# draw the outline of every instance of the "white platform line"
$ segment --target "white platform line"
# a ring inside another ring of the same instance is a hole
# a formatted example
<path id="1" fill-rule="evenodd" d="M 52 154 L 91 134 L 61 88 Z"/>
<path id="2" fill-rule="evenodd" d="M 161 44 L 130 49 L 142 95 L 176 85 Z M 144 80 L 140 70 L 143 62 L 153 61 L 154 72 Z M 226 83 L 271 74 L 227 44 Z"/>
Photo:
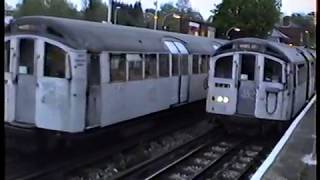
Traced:
<path id="1" fill-rule="evenodd" d="M 280 140 L 274 148 L 270 154 L 263 163 L 258 169 L 255 173 L 251 178 L 251 180 L 260 180 L 270 166 L 273 162 L 289 138 L 292 134 L 294 130 L 298 124 L 315 101 L 316 99 L 316 94 L 304 109 L 296 118 L 292 123 Z"/>

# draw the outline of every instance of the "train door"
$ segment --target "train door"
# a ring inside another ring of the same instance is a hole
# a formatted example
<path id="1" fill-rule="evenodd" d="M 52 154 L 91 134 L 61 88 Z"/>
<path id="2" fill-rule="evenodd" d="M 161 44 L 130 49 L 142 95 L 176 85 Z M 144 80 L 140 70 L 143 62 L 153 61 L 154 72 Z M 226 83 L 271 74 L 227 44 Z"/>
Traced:
<path id="1" fill-rule="evenodd" d="M 14 81 L 16 72 L 13 67 L 14 67 L 15 60 L 16 56 L 15 49 L 16 51 L 16 44 L 17 40 L 15 39 L 6 39 L 4 45 L 5 46 L 4 53 L 4 71 L 5 77 L 4 76 L 5 84 L 4 82 L 5 93 L 5 97 L 4 95 L 5 101 L 4 100 L 5 106 L 5 121 L 10 122 L 14 121 L 15 117 L 15 91 L 16 93 L 15 85 Z"/>
<path id="2" fill-rule="evenodd" d="M 187 103 L 189 99 L 189 87 L 190 82 L 189 67 L 189 61 L 188 57 L 190 57 L 186 54 L 184 54 L 180 56 L 180 74 L 179 81 L 180 95 L 180 99 L 179 103 Z"/>
<path id="3" fill-rule="evenodd" d="M 262 56 L 262 54 L 259 58 L 259 85 L 257 88 L 256 108 L 255 115 L 259 118 L 281 119 L 288 113 L 281 111 L 289 109 L 288 99 L 284 99 L 284 94 L 288 93 L 285 83 L 285 75 L 286 67 L 284 62 L 276 58 L 269 56 Z M 283 109 L 284 106 L 288 108 Z"/>
<path id="4" fill-rule="evenodd" d="M 36 39 L 28 38 L 20 38 L 17 43 L 18 47 L 17 49 L 18 53 L 17 64 L 16 87 L 16 100 L 15 107 L 16 105 L 15 117 L 17 122 L 29 124 L 34 124 L 35 118 L 35 104 L 36 104 L 35 100 L 36 92 L 36 70 L 35 66 L 36 62 L 36 55 L 38 51 L 36 47 L 37 41 Z"/>
<path id="5" fill-rule="evenodd" d="M 256 68 L 257 66 L 257 56 L 254 54 L 239 54 L 239 64 L 238 71 L 237 75 L 239 78 L 238 94 L 237 113 L 247 115 L 254 115 L 255 109 L 256 94 L 257 78 Z"/>
<path id="6" fill-rule="evenodd" d="M 212 61 L 210 63 L 209 81 L 208 85 L 209 85 L 207 100 L 207 112 L 232 115 L 236 113 L 237 99 L 238 89 L 237 91 L 238 84 L 237 79 L 238 81 L 238 76 L 236 76 L 238 67 L 239 58 L 239 54 L 234 53 L 230 52 L 231 53 L 227 53 L 213 57 Z"/>
<path id="7" fill-rule="evenodd" d="M 86 54 L 77 54 L 61 45 L 54 42 L 50 42 L 42 41 L 41 46 L 42 57 L 38 64 L 39 74 L 37 85 L 36 114 L 36 123 L 38 127 L 54 130 L 73 132 L 78 132 L 84 130 L 85 120 L 86 92 L 86 66 L 87 59 Z"/>

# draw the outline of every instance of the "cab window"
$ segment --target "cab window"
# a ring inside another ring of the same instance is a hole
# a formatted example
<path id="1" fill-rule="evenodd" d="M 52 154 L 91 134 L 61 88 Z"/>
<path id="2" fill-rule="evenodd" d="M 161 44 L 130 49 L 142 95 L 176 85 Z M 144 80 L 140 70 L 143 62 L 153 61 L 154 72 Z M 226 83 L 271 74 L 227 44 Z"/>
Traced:
<path id="1" fill-rule="evenodd" d="M 217 78 L 224 78 L 231 79 L 232 77 L 232 66 L 233 56 L 225 56 L 216 60 L 215 65 L 215 75 L 213 75 Z"/>
<path id="2" fill-rule="evenodd" d="M 172 57 L 172 75 L 175 76 L 179 75 L 179 56 L 175 54 L 173 54 Z"/>
<path id="3" fill-rule="evenodd" d="M 280 63 L 268 58 L 265 58 L 264 63 L 264 76 L 263 80 L 266 82 L 276 82 L 281 83 L 282 81 L 282 65 Z"/>
<path id="4" fill-rule="evenodd" d="M 33 75 L 34 69 L 34 40 L 32 39 L 21 39 L 19 45 L 19 70 L 18 68 L 19 74 L 24 74 Z"/>
<path id="5" fill-rule="evenodd" d="M 66 69 L 65 64 L 66 66 L 66 52 L 62 49 L 56 46 L 49 43 L 45 43 L 45 61 L 44 72 L 44 76 L 51 77 L 61 78 L 65 78 L 65 73 Z"/>

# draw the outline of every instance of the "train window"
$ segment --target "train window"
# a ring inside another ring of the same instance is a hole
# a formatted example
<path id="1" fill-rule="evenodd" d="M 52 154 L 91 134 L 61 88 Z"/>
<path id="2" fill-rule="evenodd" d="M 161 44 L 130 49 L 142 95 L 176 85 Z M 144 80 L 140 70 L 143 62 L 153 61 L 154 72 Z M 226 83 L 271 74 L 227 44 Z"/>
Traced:
<path id="1" fill-rule="evenodd" d="M 215 64 L 215 77 L 220 78 L 227 78 L 231 79 L 232 77 L 232 66 L 233 56 L 225 56 L 218 59 Z"/>
<path id="2" fill-rule="evenodd" d="M 282 65 L 280 63 L 268 58 L 265 58 L 264 63 L 264 73 L 263 80 L 267 82 L 277 82 L 281 83 L 282 81 Z"/>
<path id="3" fill-rule="evenodd" d="M 165 43 L 167 47 L 170 51 L 170 52 L 174 54 L 178 54 L 179 52 L 179 51 L 172 41 L 165 41 Z"/>
<path id="4" fill-rule="evenodd" d="M 168 77 L 169 75 L 169 55 L 167 54 L 160 54 L 159 57 L 159 73 L 160 77 Z"/>
<path id="5" fill-rule="evenodd" d="M 110 78 L 111 82 L 118 81 L 126 81 L 126 54 L 110 54 L 110 73 L 111 71 Z"/>
<path id="6" fill-rule="evenodd" d="M 5 62 L 5 72 L 9 72 L 10 70 L 10 41 L 6 41 L 4 47 L 5 45 L 5 52 L 4 50 L 5 56 L 4 54 Z"/>
<path id="7" fill-rule="evenodd" d="M 61 78 L 65 78 L 65 72 L 66 68 L 65 67 L 66 59 L 66 55 L 65 51 L 58 47 L 48 43 L 45 43 L 45 61 L 44 72 L 44 76 Z"/>
<path id="8" fill-rule="evenodd" d="M 88 68 L 88 76 L 89 84 L 92 85 L 99 85 L 100 83 L 100 63 L 99 58 L 100 58 L 98 54 L 91 54 L 90 60 Z"/>
<path id="9" fill-rule="evenodd" d="M 181 74 L 184 75 L 188 75 L 189 73 L 188 68 L 189 68 L 188 64 L 189 66 L 188 59 L 188 55 L 182 55 L 180 63 L 181 70 Z"/>
<path id="10" fill-rule="evenodd" d="M 129 69 L 129 80 L 142 80 L 142 72 L 143 74 L 142 67 L 142 54 L 127 54 L 127 58 Z"/>
<path id="11" fill-rule="evenodd" d="M 146 54 L 145 57 L 145 78 L 156 78 L 157 76 L 157 55 L 155 54 Z"/>
<path id="12" fill-rule="evenodd" d="M 188 50 L 186 48 L 182 43 L 178 42 L 174 42 L 175 45 L 178 49 L 181 54 L 188 54 Z"/>
<path id="13" fill-rule="evenodd" d="M 20 40 L 19 51 L 19 74 L 27 74 L 32 75 L 34 70 L 34 40 L 32 39 L 22 39 Z"/>
<path id="14" fill-rule="evenodd" d="M 174 76 L 179 75 L 179 56 L 177 55 L 172 55 L 172 75 Z"/>
<path id="15" fill-rule="evenodd" d="M 206 55 L 202 55 L 201 57 L 201 61 L 200 68 L 201 69 L 200 72 L 203 73 L 208 73 L 209 65 L 209 60 L 210 56 Z"/>
<path id="16" fill-rule="evenodd" d="M 303 64 L 299 64 L 297 67 L 297 85 L 301 85 L 303 83 L 307 81 L 307 69 L 305 65 Z"/>
<path id="17" fill-rule="evenodd" d="M 193 55 L 193 61 L 192 70 L 193 74 L 199 74 L 199 55 Z"/>
<path id="18" fill-rule="evenodd" d="M 245 77 L 245 79 L 240 79 L 243 80 L 251 80 L 251 81 L 255 79 L 255 60 L 256 56 L 251 54 L 241 54 L 241 77 Z"/>

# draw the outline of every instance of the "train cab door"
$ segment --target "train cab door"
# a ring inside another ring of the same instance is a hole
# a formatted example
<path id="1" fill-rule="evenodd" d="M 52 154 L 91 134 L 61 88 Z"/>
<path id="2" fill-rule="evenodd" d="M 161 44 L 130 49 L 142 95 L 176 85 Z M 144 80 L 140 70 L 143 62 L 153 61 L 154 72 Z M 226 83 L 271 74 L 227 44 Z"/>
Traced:
<path id="1" fill-rule="evenodd" d="M 270 56 L 264 55 L 259 55 L 259 63 L 258 67 L 259 71 L 259 86 L 257 86 L 257 90 L 256 107 L 255 113 L 256 117 L 261 118 L 280 119 L 284 118 L 286 112 L 282 112 L 283 110 L 286 111 L 289 107 L 288 98 L 284 100 L 284 94 L 288 94 L 288 89 L 286 83 L 286 67 L 285 63 L 281 60 Z M 283 109 L 286 105 L 288 108 Z"/>
<path id="2" fill-rule="evenodd" d="M 36 104 L 36 123 L 37 127 L 54 130 L 73 132 L 78 132 L 84 130 L 85 120 L 86 90 L 86 61 L 87 59 L 86 54 L 78 54 L 73 52 L 68 48 L 56 42 L 52 42 L 42 41 L 41 46 L 41 59 L 38 64 L 39 73 L 38 74 Z"/>
<path id="3" fill-rule="evenodd" d="M 16 122 L 27 124 L 34 124 L 35 120 L 35 112 L 36 100 L 35 102 L 36 94 L 36 82 L 37 78 L 36 73 L 36 67 L 38 50 L 37 46 L 38 44 L 38 40 L 33 38 L 19 38 L 17 42 L 17 50 L 18 54 L 16 60 L 16 65 L 17 73 L 15 77 L 16 89 L 15 114 L 15 118 Z"/>
<path id="4" fill-rule="evenodd" d="M 17 46 L 16 47 L 17 39 L 11 38 L 13 39 L 6 39 L 4 43 L 4 48 L 5 46 L 4 53 L 4 78 L 5 84 L 4 82 L 5 96 L 4 95 L 5 102 L 4 100 L 5 106 L 5 112 L 4 117 L 6 122 L 11 122 L 15 120 L 15 100 L 16 88 L 14 80 L 15 78 L 16 72 L 14 67 L 16 60 L 16 51 L 15 53 Z"/>
<path id="5" fill-rule="evenodd" d="M 238 90 L 237 91 L 238 83 L 238 77 L 236 76 L 238 68 L 238 62 L 239 54 L 231 52 L 227 53 L 213 57 L 212 61 L 210 61 L 210 68 L 208 82 L 209 90 L 208 88 L 207 105 L 207 112 L 209 112 L 221 114 L 232 115 L 236 113 L 237 100 Z"/>
<path id="6" fill-rule="evenodd" d="M 239 114 L 248 115 L 252 115 L 253 117 L 255 110 L 256 93 L 257 79 L 257 71 L 256 73 L 257 65 L 257 55 L 253 54 L 245 53 L 240 53 L 238 58 L 239 62 L 238 73 L 237 72 L 239 86 L 238 84 L 238 94 L 237 113 Z"/>

